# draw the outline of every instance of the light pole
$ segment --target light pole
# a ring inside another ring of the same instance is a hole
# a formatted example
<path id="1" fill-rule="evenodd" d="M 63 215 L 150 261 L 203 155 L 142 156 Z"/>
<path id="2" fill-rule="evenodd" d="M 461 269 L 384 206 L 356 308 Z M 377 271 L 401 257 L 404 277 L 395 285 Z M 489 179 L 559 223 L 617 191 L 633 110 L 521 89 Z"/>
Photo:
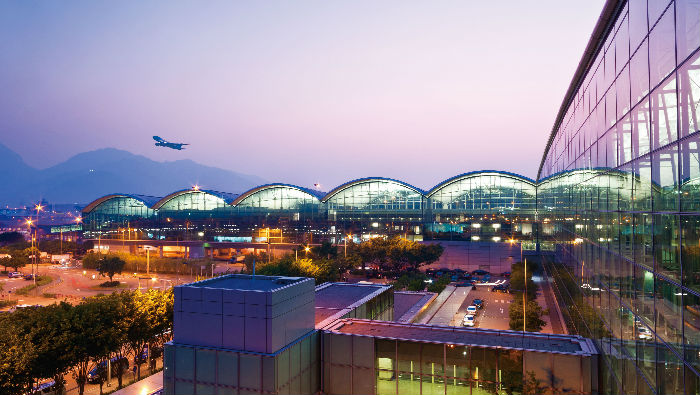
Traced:
<path id="1" fill-rule="evenodd" d="M 36 277 L 38 274 L 39 255 L 38 257 L 37 254 L 39 251 L 39 239 L 38 234 L 39 216 L 39 212 L 43 210 L 44 206 L 43 207 L 40 203 L 35 205 L 36 215 L 35 238 L 36 236 L 36 251 L 33 250 L 36 268 L 36 275 L 33 269 L 33 283 L 36 287 Z"/>
<path id="2" fill-rule="evenodd" d="M 77 246 L 77 229 L 73 232 L 73 236 L 72 240 Z M 76 228 L 81 222 L 82 224 L 82 217 L 76 217 L 75 220 L 76 224 Z"/>
<path id="3" fill-rule="evenodd" d="M 32 254 L 34 253 L 34 237 L 32 234 L 31 228 L 33 223 L 34 222 L 30 219 L 28 219 L 27 218 L 26 223 L 28 227 L 28 231 L 31 238 L 31 248 Z M 34 260 L 33 255 L 32 255 L 32 277 L 34 277 L 33 258 Z"/>
<path id="4" fill-rule="evenodd" d="M 310 247 L 307 246 L 304 248 L 305 252 L 305 258 L 308 258 L 308 252 L 310 251 Z"/>
<path id="5" fill-rule="evenodd" d="M 526 258 L 524 261 L 524 277 L 525 291 L 523 295 L 523 330 L 525 333 L 526 329 L 526 307 L 527 287 L 527 267 Z"/>

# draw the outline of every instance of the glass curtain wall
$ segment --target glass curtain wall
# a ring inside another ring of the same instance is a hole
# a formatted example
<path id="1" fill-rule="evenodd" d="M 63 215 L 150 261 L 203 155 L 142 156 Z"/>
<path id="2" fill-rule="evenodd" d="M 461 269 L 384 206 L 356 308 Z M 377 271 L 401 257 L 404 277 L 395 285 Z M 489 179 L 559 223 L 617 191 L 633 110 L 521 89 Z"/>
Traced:
<path id="1" fill-rule="evenodd" d="M 155 212 L 147 205 L 154 202 L 158 198 L 117 195 L 113 195 L 103 198 L 102 200 L 91 206 L 86 207 L 82 214 L 84 226 L 83 228 L 87 237 L 96 237 L 104 232 L 118 232 L 119 228 L 132 226 L 136 227 L 140 224 L 148 223 L 149 219 L 153 217 Z"/>
<path id="2" fill-rule="evenodd" d="M 533 181 L 506 173 L 494 172 L 478 172 L 459 176 L 448 180 L 440 184 L 427 193 L 426 215 L 426 232 L 432 238 L 442 238 L 476 240 L 488 240 L 494 237 L 504 240 L 529 238 L 532 234 L 532 226 L 535 221 L 536 201 L 536 187 Z"/>
<path id="3" fill-rule="evenodd" d="M 235 215 L 239 226 L 252 232 L 257 228 L 273 227 L 281 230 L 284 241 L 304 242 L 306 239 L 305 234 L 325 225 L 325 212 L 322 212 L 322 205 L 316 192 L 289 185 L 277 184 L 257 188 L 242 195 L 233 202 Z"/>
<path id="4" fill-rule="evenodd" d="M 700 192 L 698 188 L 700 127 L 700 0 L 657 1 L 631 0 L 622 3 L 589 68 L 557 127 L 539 173 L 538 202 L 543 228 L 542 237 L 557 241 L 559 264 L 550 263 L 544 266 L 555 279 L 554 288 L 563 303 L 569 329 L 594 339 L 602 353 L 601 374 L 607 393 L 656 394 L 695 394 L 700 393 L 700 243 Z"/>
<path id="5" fill-rule="evenodd" d="M 388 179 L 366 179 L 351 182 L 337 188 L 324 198 L 328 215 L 328 220 L 335 225 L 337 231 L 366 234 L 420 234 L 421 230 L 423 210 L 423 192 L 419 189 L 397 181 Z"/>
<path id="6" fill-rule="evenodd" d="M 236 195 L 212 191 L 196 190 L 186 190 L 173 193 L 155 204 L 159 225 L 158 229 L 154 231 L 158 238 L 173 240 L 191 240 L 230 234 L 230 230 L 234 228 L 232 217 L 233 211 L 229 203 Z M 201 231 L 204 235 L 200 236 Z"/>

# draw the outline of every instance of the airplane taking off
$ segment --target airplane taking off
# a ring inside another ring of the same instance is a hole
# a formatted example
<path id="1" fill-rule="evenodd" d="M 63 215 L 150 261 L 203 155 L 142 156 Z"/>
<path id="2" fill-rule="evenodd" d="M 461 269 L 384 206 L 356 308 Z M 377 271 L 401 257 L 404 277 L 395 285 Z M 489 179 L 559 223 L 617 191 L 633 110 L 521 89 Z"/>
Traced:
<path id="1" fill-rule="evenodd" d="M 185 145 L 189 145 L 190 144 L 180 143 L 172 143 L 165 140 L 158 136 L 153 136 L 153 139 L 156 141 L 155 146 L 158 146 L 165 147 L 177 150 L 183 150 Z"/>

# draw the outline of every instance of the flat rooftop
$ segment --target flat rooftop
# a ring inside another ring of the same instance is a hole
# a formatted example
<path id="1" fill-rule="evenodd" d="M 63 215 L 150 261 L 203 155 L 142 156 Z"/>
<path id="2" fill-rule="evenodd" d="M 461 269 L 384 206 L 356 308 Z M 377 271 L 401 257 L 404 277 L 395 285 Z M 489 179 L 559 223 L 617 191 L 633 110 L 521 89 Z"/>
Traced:
<path id="1" fill-rule="evenodd" d="M 258 291 L 269 292 L 307 279 L 300 277 L 267 276 L 255 275 L 257 276 L 238 274 L 231 274 L 197 282 L 186 285 L 192 287 L 200 287 L 220 289 L 235 290 Z"/>
<path id="2" fill-rule="evenodd" d="M 544 334 L 538 333 L 525 333 L 514 331 L 492 330 L 412 324 L 352 319 L 342 319 L 326 329 L 326 332 L 353 335 L 357 335 L 402 340 L 434 343 L 453 344 L 519 349 L 546 352 L 555 352 L 582 355 L 598 354 L 590 340 L 577 336 Z"/>
<path id="3" fill-rule="evenodd" d="M 416 292 L 408 291 L 394 291 L 394 321 L 399 322 L 411 322 L 419 312 L 420 312 L 433 300 L 436 295 L 434 293 L 421 291 Z"/>
<path id="4" fill-rule="evenodd" d="M 315 322 L 317 325 L 336 315 L 341 316 L 379 294 L 390 289 L 391 286 L 381 284 L 363 283 L 327 283 L 316 287 L 315 292 Z"/>

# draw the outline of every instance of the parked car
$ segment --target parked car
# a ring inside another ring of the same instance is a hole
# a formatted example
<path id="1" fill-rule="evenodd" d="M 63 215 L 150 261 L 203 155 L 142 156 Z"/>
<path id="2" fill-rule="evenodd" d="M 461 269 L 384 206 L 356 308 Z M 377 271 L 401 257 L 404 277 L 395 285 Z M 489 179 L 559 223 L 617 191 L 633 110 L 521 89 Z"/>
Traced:
<path id="1" fill-rule="evenodd" d="M 48 393 L 52 392 L 54 388 L 53 388 L 56 383 L 54 380 L 49 380 L 40 383 L 33 387 L 31 392 L 29 393 L 33 395 L 35 394 L 37 395 L 42 393 Z"/>
<path id="2" fill-rule="evenodd" d="M 491 278 L 492 277 L 488 274 L 484 276 L 481 280 L 482 283 L 486 283 L 490 282 Z"/>
<path id="3" fill-rule="evenodd" d="M 494 292 L 498 292 L 509 293 L 509 285 L 507 284 L 500 284 L 493 287 L 492 287 L 491 291 Z"/>
<path id="4" fill-rule="evenodd" d="M 483 300 L 481 299 L 473 299 L 472 304 L 473 305 L 477 307 L 478 309 L 482 309 L 483 307 Z"/>
<path id="5" fill-rule="evenodd" d="M 467 313 L 470 314 L 476 315 L 477 313 L 477 307 L 475 305 L 471 305 L 467 307 Z"/>
<path id="6" fill-rule="evenodd" d="M 87 379 L 88 383 L 99 383 L 99 369 L 101 368 L 105 369 L 107 366 L 107 361 L 103 361 L 97 366 L 96 366 L 88 372 Z M 127 371 L 129 366 L 129 362 L 127 358 L 121 357 L 123 358 L 114 357 L 109 360 L 112 365 L 119 363 L 123 364 L 123 371 Z M 114 366 L 111 367 L 114 369 Z"/>
<path id="7" fill-rule="evenodd" d="M 653 336 L 650 330 L 647 328 L 643 326 L 638 326 L 637 329 L 637 337 L 641 340 L 652 340 Z"/>
<path id="8" fill-rule="evenodd" d="M 489 272 L 485 270 L 479 269 L 472 271 L 472 275 L 477 275 L 481 276 L 489 274 Z"/>
<path id="9" fill-rule="evenodd" d="M 24 275 L 20 272 L 14 271 L 16 272 L 8 272 L 8 277 L 11 278 L 18 278 L 23 276 Z"/>
<path id="10" fill-rule="evenodd" d="M 510 271 L 506 271 L 506 272 L 501 273 L 501 276 L 508 278 L 510 277 L 511 273 Z"/>
<path id="11" fill-rule="evenodd" d="M 463 320 L 463 326 L 473 327 L 475 324 L 475 316 L 471 314 L 466 314 Z"/>
<path id="12" fill-rule="evenodd" d="M 32 273 L 28 274 L 27 274 L 22 277 L 26 280 L 33 280 L 34 278 L 34 274 L 30 274 Z"/>

